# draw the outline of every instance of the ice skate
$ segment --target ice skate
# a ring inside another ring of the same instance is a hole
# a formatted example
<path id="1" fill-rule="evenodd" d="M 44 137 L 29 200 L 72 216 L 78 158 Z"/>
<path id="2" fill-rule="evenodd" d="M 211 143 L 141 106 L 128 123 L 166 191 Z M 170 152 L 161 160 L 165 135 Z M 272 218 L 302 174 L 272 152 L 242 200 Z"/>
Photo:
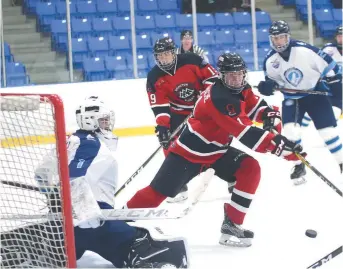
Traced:
<path id="1" fill-rule="evenodd" d="M 301 163 L 302 164 L 295 165 L 291 174 L 290 177 L 293 181 L 293 184 L 296 185 L 300 185 L 306 183 L 306 180 L 304 176 L 306 175 L 305 164 Z"/>
<path id="2" fill-rule="evenodd" d="M 185 186 L 183 186 L 180 192 L 176 197 L 172 198 L 168 198 L 167 201 L 169 203 L 180 203 L 188 199 L 188 188 L 186 184 Z"/>
<path id="3" fill-rule="evenodd" d="M 221 227 L 221 237 L 219 241 L 221 245 L 237 247 L 247 247 L 251 246 L 251 242 L 254 236 L 254 234 L 252 231 L 244 229 L 238 225 L 234 224 L 229 218 L 226 213 L 225 208 L 225 204 L 224 206 L 224 220 Z"/>

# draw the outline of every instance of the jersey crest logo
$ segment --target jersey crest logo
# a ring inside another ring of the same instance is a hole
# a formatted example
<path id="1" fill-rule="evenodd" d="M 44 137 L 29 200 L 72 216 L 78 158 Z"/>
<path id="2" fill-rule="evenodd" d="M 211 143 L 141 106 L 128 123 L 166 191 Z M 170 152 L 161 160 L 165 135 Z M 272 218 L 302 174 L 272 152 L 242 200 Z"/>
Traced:
<path id="1" fill-rule="evenodd" d="M 190 102 L 195 100 L 196 98 L 196 92 L 195 92 L 193 84 L 189 83 L 184 83 L 177 85 L 177 86 L 174 91 L 177 96 L 182 100 L 186 102 Z"/>
<path id="2" fill-rule="evenodd" d="M 299 85 L 303 78 L 303 74 L 302 71 L 297 68 L 293 68 L 295 67 L 287 69 L 284 73 L 284 76 L 288 82 L 289 83 L 293 86 L 295 87 Z"/>

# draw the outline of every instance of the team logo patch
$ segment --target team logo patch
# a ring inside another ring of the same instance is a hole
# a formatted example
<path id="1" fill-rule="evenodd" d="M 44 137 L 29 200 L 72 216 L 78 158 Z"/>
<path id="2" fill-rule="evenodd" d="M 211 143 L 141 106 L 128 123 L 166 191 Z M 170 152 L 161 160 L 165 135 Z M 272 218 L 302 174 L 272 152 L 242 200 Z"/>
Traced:
<path id="1" fill-rule="evenodd" d="M 195 89 L 194 85 L 190 83 L 184 83 L 177 85 L 177 86 L 174 91 L 177 96 L 182 100 L 186 102 L 190 102 L 195 100 L 197 95 Z"/>
<path id="2" fill-rule="evenodd" d="M 284 73 L 284 76 L 288 82 L 289 83 L 293 86 L 295 87 L 299 85 L 303 78 L 303 74 L 302 71 L 297 68 L 293 68 L 295 67 L 287 69 Z"/>
<path id="3" fill-rule="evenodd" d="M 228 115 L 232 117 L 237 115 L 237 113 L 234 105 L 230 104 L 229 103 L 226 107 L 227 111 L 228 111 Z"/>
<path id="4" fill-rule="evenodd" d="M 271 62 L 273 68 L 277 69 L 278 67 L 279 69 L 280 63 L 277 59 Z"/>

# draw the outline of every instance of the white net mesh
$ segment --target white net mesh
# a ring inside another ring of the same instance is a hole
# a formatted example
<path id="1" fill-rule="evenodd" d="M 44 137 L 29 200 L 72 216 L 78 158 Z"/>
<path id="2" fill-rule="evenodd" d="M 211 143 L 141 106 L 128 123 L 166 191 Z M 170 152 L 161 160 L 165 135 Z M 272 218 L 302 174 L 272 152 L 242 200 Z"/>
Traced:
<path id="1" fill-rule="evenodd" d="M 35 99 L 31 96 L 11 97 L 4 98 L 0 96 L 1 103 L 0 112 L 0 138 L 1 142 L 0 155 L 0 214 L 1 252 L 0 267 L 24 268 L 41 267 L 67 267 L 68 256 L 66 250 L 66 238 L 64 234 L 65 228 L 61 205 L 61 195 L 60 191 L 63 187 L 63 182 L 59 176 L 59 170 L 57 166 L 57 156 L 55 134 L 56 126 L 55 109 L 51 102 L 49 97 Z M 39 165 L 41 170 L 35 171 Z M 39 185 L 36 180 L 41 180 Z M 44 166 L 41 165 L 44 158 Z M 44 188 L 40 187 L 44 184 Z"/>

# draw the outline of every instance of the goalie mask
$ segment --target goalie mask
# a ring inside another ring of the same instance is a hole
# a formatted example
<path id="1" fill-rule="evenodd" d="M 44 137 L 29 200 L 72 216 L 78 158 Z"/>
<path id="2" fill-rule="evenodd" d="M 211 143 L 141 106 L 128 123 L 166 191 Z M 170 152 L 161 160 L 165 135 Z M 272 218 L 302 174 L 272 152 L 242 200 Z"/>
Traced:
<path id="1" fill-rule="evenodd" d="M 288 47 L 290 43 L 290 29 L 288 23 L 282 20 L 278 20 L 280 21 L 274 21 L 270 27 L 269 30 L 269 35 L 270 45 L 275 51 L 280 53 L 286 50 Z"/>
<path id="2" fill-rule="evenodd" d="M 96 96 L 92 96 L 86 98 L 83 105 L 80 106 L 76 111 L 76 117 L 77 123 L 80 129 L 88 131 L 96 131 L 98 130 L 106 132 L 108 131 L 112 132 L 114 125 L 115 117 L 114 112 L 106 107 L 105 103 Z"/>
<path id="3" fill-rule="evenodd" d="M 221 75 L 221 79 L 224 85 L 228 88 L 235 94 L 239 94 L 244 88 L 247 84 L 247 68 L 245 63 L 243 59 L 239 54 L 235 53 L 224 53 L 218 57 L 217 66 L 219 71 Z"/>

